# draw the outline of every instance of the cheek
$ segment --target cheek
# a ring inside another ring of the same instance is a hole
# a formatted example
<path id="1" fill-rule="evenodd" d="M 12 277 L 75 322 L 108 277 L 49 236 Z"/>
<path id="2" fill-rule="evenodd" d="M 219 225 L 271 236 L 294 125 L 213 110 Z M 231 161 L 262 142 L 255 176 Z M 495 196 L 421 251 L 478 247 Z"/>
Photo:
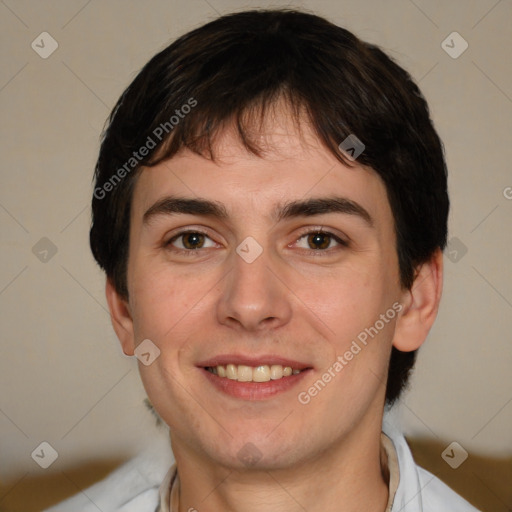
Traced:
<path id="1" fill-rule="evenodd" d="M 164 388 L 170 389 L 179 394 L 180 385 L 187 387 L 184 383 L 194 376 L 187 373 L 193 371 L 190 362 L 198 358 L 194 348 L 199 340 L 206 340 L 211 334 L 215 319 L 213 298 L 215 293 L 215 283 L 218 279 L 196 274 L 171 272 L 167 269 L 159 269 L 154 266 L 152 270 L 138 276 L 134 273 L 133 288 L 133 295 L 135 299 L 133 323 L 136 343 L 149 338 L 160 350 L 159 357 L 151 367 L 140 366 L 141 374 L 147 390 L 158 388 L 165 382 Z"/>
<path id="2" fill-rule="evenodd" d="M 205 289 L 204 281 L 192 274 L 184 273 L 171 273 L 164 265 L 152 264 L 147 263 L 146 265 L 141 265 L 133 271 L 131 278 L 130 297 L 133 297 L 132 305 L 135 331 L 148 330 L 160 337 L 170 329 L 189 313 L 200 298 L 201 290 Z"/>
<path id="3" fill-rule="evenodd" d="M 333 340 L 337 350 L 340 350 L 356 336 L 363 329 L 373 324 L 377 319 L 391 304 L 386 305 L 387 300 L 386 285 L 378 271 L 372 272 L 365 268 L 358 268 L 351 266 L 323 276 L 314 278 L 306 278 L 301 285 L 296 283 L 297 294 L 308 308 L 327 326 L 330 333 L 329 338 Z"/>

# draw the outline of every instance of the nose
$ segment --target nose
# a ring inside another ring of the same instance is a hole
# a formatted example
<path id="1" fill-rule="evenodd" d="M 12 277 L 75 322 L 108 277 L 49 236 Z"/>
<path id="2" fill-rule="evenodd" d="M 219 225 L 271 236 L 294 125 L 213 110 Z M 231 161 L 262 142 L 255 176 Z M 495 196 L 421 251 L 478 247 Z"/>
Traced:
<path id="1" fill-rule="evenodd" d="M 277 264 L 273 264 L 268 254 L 265 250 L 255 260 L 250 263 L 234 251 L 230 258 L 231 270 L 222 282 L 222 289 L 217 306 L 217 313 L 218 321 L 222 324 L 235 329 L 255 332 L 278 328 L 289 322 L 292 314 L 292 306 L 290 300 L 290 294 L 287 288 L 275 275 L 279 276 L 279 269 Z"/>

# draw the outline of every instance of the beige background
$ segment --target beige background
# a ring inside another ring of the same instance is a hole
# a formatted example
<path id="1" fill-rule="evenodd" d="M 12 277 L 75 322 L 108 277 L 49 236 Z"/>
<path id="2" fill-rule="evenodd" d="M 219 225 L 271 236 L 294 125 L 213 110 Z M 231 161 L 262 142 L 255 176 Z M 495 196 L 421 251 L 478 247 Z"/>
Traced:
<path id="1" fill-rule="evenodd" d="M 506 0 L 440 1 L 428 0 L 279 2 L 220 0 L 131 1 L 65 0 L 47 2 L 4 0 L 0 2 L 1 65 L 0 82 L 2 187 L 0 193 L 1 254 L 0 281 L 1 334 L 0 383 L 0 510 L 35 511 L 86 486 L 138 451 L 158 433 L 142 402 L 144 397 L 135 362 L 122 354 L 109 323 L 104 296 L 104 278 L 94 263 L 88 247 L 89 206 L 92 190 L 91 179 L 103 123 L 117 98 L 146 61 L 178 35 L 224 13 L 245 8 L 286 5 L 308 8 L 351 30 L 364 39 L 379 44 L 411 72 L 428 98 L 435 123 L 446 147 L 452 203 L 449 233 L 468 249 L 463 256 L 452 239 L 459 261 L 446 260 L 445 292 L 439 319 L 420 355 L 411 390 L 396 409 L 419 460 L 484 510 L 505 511 L 512 507 L 510 484 L 512 448 L 512 347 L 511 343 L 512 311 L 511 233 L 512 201 L 512 75 L 510 55 L 512 48 L 512 2 Z M 441 458 L 442 449 L 455 440 L 469 452 L 469 459 L 454 471 Z M 48 470 L 40 469 L 30 455 L 42 441 L 50 442 L 60 456 Z M 455 30 L 470 44 L 467 50 L 455 60 L 442 49 L 441 42 Z M 58 42 L 58 50 L 43 60 L 30 45 L 45 30 Z M 31 249 L 43 236 L 51 240 L 58 252 L 46 262 L 40 261 Z"/>

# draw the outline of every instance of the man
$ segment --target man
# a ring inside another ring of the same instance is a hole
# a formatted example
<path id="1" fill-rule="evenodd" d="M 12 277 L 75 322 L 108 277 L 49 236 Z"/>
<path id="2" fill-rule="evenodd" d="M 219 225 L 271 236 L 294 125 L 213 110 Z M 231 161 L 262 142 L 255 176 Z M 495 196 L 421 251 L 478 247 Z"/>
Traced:
<path id="1" fill-rule="evenodd" d="M 428 472 L 416 466 L 403 437 L 383 422 L 384 409 L 397 399 L 436 316 L 441 295 L 449 202 L 442 145 L 430 121 L 427 104 L 408 74 L 380 50 L 318 16 L 293 11 L 248 11 L 225 16 L 185 35 L 153 58 L 128 87 L 113 110 L 97 163 L 90 242 L 94 256 L 107 275 L 106 293 L 113 324 L 125 354 L 138 357 L 142 381 L 158 416 L 168 425 L 175 462 L 164 478 L 161 459 L 132 462 L 80 498 L 53 510 L 192 511 L 336 511 L 451 512 L 476 510 Z"/>

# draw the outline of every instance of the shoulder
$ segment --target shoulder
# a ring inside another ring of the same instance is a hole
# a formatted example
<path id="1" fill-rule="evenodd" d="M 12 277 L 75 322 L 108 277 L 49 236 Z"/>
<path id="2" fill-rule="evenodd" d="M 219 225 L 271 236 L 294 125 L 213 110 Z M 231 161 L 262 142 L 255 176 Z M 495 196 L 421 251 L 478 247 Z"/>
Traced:
<path id="1" fill-rule="evenodd" d="M 423 468 L 417 466 L 420 484 L 423 490 L 422 492 L 423 512 L 477 512 L 479 511 L 439 479 Z"/>
<path id="2" fill-rule="evenodd" d="M 154 512 L 159 504 L 159 488 L 174 461 L 170 447 L 168 443 L 159 443 L 121 466 L 104 479 L 44 512 L 96 512 L 100 510 L 104 512 Z"/>
<path id="3" fill-rule="evenodd" d="M 419 512 L 477 512 L 479 511 L 435 476 L 415 463 L 412 454 L 403 434 L 395 427 L 385 423 L 382 430 L 392 441 L 397 454 L 399 471 L 399 482 L 391 512 Z"/>

